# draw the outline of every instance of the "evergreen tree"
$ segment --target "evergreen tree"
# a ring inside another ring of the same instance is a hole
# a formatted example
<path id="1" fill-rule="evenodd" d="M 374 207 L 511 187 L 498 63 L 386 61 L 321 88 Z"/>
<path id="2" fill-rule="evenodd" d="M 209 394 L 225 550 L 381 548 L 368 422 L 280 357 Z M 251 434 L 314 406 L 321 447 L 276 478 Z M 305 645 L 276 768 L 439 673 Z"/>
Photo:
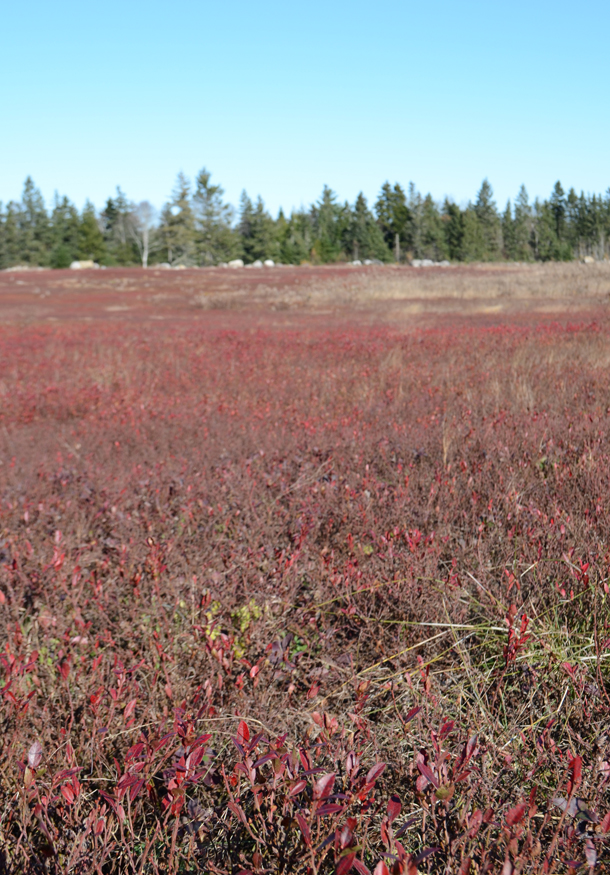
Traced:
<path id="1" fill-rule="evenodd" d="M 111 265 L 126 265 L 137 264 L 140 260 L 139 253 L 131 232 L 131 219 L 134 206 L 127 198 L 119 186 L 115 198 L 108 198 L 105 206 L 100 215 L 100 225 L 104 240 L 106 251 L 104 263 Z"/>
<path id="2" fill-rule="evenodd" d="M 93 205 L 87 200 L 80 220 L 78 238 L 78 250 L 79 260 L 91 260 L 97 263 L 103 262 L 106 254 L 106 248 L 104 238 L 97 219 Z"/>
<path id="3" fill-rule="evenodd" d="M 344 248 L 349 252 L 353 259 L 381 260 L 386 262 L 391 260 L 392 256 L 380 227 L 368 207 L 366 199 L 362 192 L 358 195 L 352 211 L 350 209 L 350 220 L 347 226 L 344 241 Z"/>
<path id="4" fill-rule="evenodd" d="M 228 261 L 239 256 L 240 250 L 239 236 L 232 227 L 234 215 L 233 207 L 224 203 L 222 198 L 224 191 L 221 185 L 211 185 L 211 175 L 204 167 L 196 178 L 193 199 L 193 206 L 195 230 L 195 247 L 197 263 L 201 265 L 212 265 Z"/>
<path id="5" fill-rule="evenodd" d="M 421 206 L 420 257 L 437 261 L 446 260 L 448 253 L 442 220 L 437 205 L 429 193 L 424 199 Z"/>
<path id="6" fill-rule="evenodd" d="M 411 215 L 407 203 L 405 192 L 397 182 L 392 189 L 388 181 L 382 187 L 380 194 L 375 205 L 377 220 L 383 234 L 386 245 L 400 260 L 401 253 L 413 248 Z M 398 238 L 398 248 L 395 246 Z"/>
<path id="7" fill-rule="evenodd" d="M 79 229 L 80 223 L 78 212 L 73 204 L 64 195 L 61 199 L 56 192 L 51 216 L 51 242 L 50 263 L 53 268 L 67 268 L 72 261 L 79 259 Z"/>
<path id="8" fill-rule="evenodd" d="M 240 213 L 239 230 L 242 248 L 245 260 L 251 263 L 257 260 L 264 260 L 270 258 L 278 261 L 280 248 L 276 233 L 275 224 L 272 218 L 266 210 L 262 199 L 259 195 L 255 206 L 244 190 L 240 200 Z"/>
<path id="9" fill-rule="evenodd" d="M 567 206 L 564 191 L 559 181 L 557 181 L 554 187 L 549 203 L 549 207 L 554 219 L 555 235 L 560 243 L 564 242 L 566 237 L 566 210 Z"/>
<path id="10" fill-rule="evenodd" d="M 349 211 L 339 205 L 333 191 L 325 184 L 320 200 L 311 209 L 311 214 L 315 231 L 315 239 L 312 247 L 311 256 L 313 260 L 323 263 L 338 261 L 343 254 L 342 245 L 345 229 L 350 220 Z"/>
<path id="11" fill-rule="evenodd" d="M 502 242 L 501 223 L 493 197 L 493 191 L 488 180 L 484 179 L 478 194 L 474 209 L 478 220 L 483 242 L 483 247 L 481 253 L 481 260 L 499 260 L 502 255 Z"/>
<path id="12" fill-rule="evenodd" d="M 462 215 L 462 259 L 467 262 L 487 260 L 487 240 L 477 213 L 472 204 L 469 205 Z"/>
<path id="13" fill-rule="evenodd" d="M 20 206 L 11 200 L 7 205 L 2 224 L 2 267 L 7 268 L 21 263 Z"/>
<path id="14" fill-rule="evenodd" d="M 285 263 L 298 264 L 308 261 L 311 257 L 311 252 L 314 246 L 315 234 L 314 224 L 310 212 L 301 209 L 292 213 L 289 220 L 285 220 L 281 213 L 282 220 L 278 220 L 278 231 L 280 254 L 280 260 Z"/>
<path id="15" fill-rule="evenodd" d="M 43 265 L 48 264 L 49 256 L 50 230 L 48 214 L 41 193 L 35 186 L 29 175 L 25 181 L 21 204 L 20 217 L 20 262 L 34 265 Z"/>
<path id="16" fill-rule="evenodd" d="M 515 201 L 514 218 L 512 229 L 512 239 L 511 243 L 512 249 L 512 259 L 519 261 L 532 261 L 532 233 L 533 225 L 532 212 L 529 202 L 527 191 L 524 185 L 522 185 Z"/>
<path id="17" fill-rule="evenodd" d="M 455 260 L 462 260 L 462 253 L 464 230 L 462 212 L 457 204 L 446 199 L 444 203 L 441 219 L 442 219 L 446 248 L 450 259 Z"/>
<path id="18" fill-rule="evenodd" d="M 191 185 L 186 176 L 181 171 L 177 177 L 170 201 L 163 209 L 161 219 L 161 233 L 167 255 L 167 260 L 170 264 L 189 266 L 195 264 L 195 220 L 191 202 Z"/>

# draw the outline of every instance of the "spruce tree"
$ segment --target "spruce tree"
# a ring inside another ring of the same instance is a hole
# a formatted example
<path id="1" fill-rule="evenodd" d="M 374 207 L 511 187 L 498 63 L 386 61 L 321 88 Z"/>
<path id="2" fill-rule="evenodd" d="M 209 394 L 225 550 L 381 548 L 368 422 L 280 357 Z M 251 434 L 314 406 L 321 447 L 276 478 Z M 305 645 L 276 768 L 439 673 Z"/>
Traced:
<path id="1" fill-rule="evenodd" d="M 324 263 L 333 262 L 339 260 L 342 254 L 342 240 L 345 228 L 350 220 L 349 211 L 337 203 L 336 195 L 329 187 L 325 185 L 319 201 L 311 207 L 311 214 L 316 236 L 312 249 L 312 260 Z"/>
<path id="2" fill-rule="evenodd" d="M 84 208 L 80 221 L 78 237 L 78 252 L 79 260 L 91 260 L 97 263 L 103 263 L 106 253 L 106 248 L 104 238 L 98 223 L 93 204 L 87 201 Z"/>
<path id="3" fill-rule="evenodd" d="M 344 240 L 345 248 L 354 259 L 380 260 L 386 262 L 390 261 L 392 256 L 381 229 L 368 207 L 367 201 L 362 192 L 358 196 L 353 208 L 350 212 L 350 221 L 346 227 Z"/>
<path id="4" fill-rule="evenodd" d="M 117 187 L 115 199 L 109 197 L 100 215 L 100 223 L 106 250 L 105 263 L 111 265 L 126 265 L 137 264 L 141 258 L 132 232 L 132 215 L 134 208 L 134 204 L 130 202 L 119 186 Z"/>
<path id="5" fill-rule="evenodd" d="M 464 233 L 462 211 L 458 205 L 446 198 L 443 207 L 442 216 L 441 216 L 447 252 L 450 259 L 460 261 L 463 257 L 462 253 Z"/>
<path id="6" fill-rule="evenodd" d="M 7 205 L 3 225 L 3 250 L 2 255 L 4 268 L 14 266 L 21 263 L 21 247 L 20 216 L 21 212 L 19 204 L 11 201 Z"/>
<path id="7" fill-rule="evenodd" d="M 436 261 L 446 260 L 448 253 L 442 220 L 437 206 L 431 195 L 427 194 L 421 205 L 420 257 Z"/>
<path id="8" fill-rule="evenodd" d="M 173 265 L 190 266 L 194 264 L 196 259 L 195 246 L 195 221 L 191 201 L 191 184 L 185 175 L 181 171 L 177 177 L 170 201 L 163 209 L 161 219 L 161 234 L 169 263 Z"/>
<path id="9" fill-rule="evenodd" d="M 493 197 L 493 190 L 488 180 L 484 179 L 477 196 L 474 208 L 478 221 L 483 242 L 481 253 L 481 260 L 497 260 L 501 258 L 502 252 L 502 240 L 501 223 Z"/>
<path id="10" fill-rule="evenodd" d="M 25 181 L 21 204 L 20 217 L 20 262 L 34 265 L 43 265 L 48 264 L 49 256 L 50 230 L 49 219 L 42 195 L 35 185 L 29 175 Z"/>
<path id="11" fill-rule="evenodd" d="M 247 194 L 243 190 L 240 202 L 240 216 L 238 228 L 241 240 L 241 245 L 245 261 L 250 263 L 271 258 L 275 261 L 279 259 L 280 246 L 276 233 L 275 224 L 272 218 L 266 210 L 262 199 L 259 195 L 255 206 Z"/>
<path id="12" fill-rule="evenodd" d="M 285 223 L 280 224 L 279 233 L 280 259 L 283 263 L 300 264 L 310 260 L 315 238 L 315 230 L 313 220 L 310 212 L 302 209 L 292 212 L 290 217 Z"/>
<path id="13" fill-rule="evenodd" d="M 375 206 L 375 210 L 379 226 L 383 234 L 386 245 L 391 252 L 400 255 L 412 247 L 412 228 L 411 216 L 404 190 L 397 182 L 392 189 L 388 181 L 383 185 Z M 398 237 L 398 252 L 395 246 Z"/>
<path id="14" fill-rule="evenodd" d="M 522 185 L 515 201 L 513 226 L 512 227 L 512 259 L 519 261 L 531 261 L 533 256 L 532 245 L 533 221 L 531 209 L 526 188 Z"/>
<path id="15" fill-rule="evenodd" d="M 564 191 L 559 181 L 556 181 L 549 203 L 549 208 L 553 216 L 554 222 L 555 232 L 557 239 L 560 243 L 564 243 L 566 236 L 566 210 L 567 206 Z"/>
<path id="16" fill-rule="evenodd" d="M 211 184 L 211 175 L 204 167 L 196 177 L 193 204 L 195 231 L 195 247 L 197 263 L 201 265 L 212 265 L 231 260 L 240 254 L 240 245 L 239 236 L 233 228 L 234 211 L 230 205 L 224 203 L 222 198 L 224 191 L 221 186 Z"/>
<path id="17" fill-rule="evenodd" d="M 55 268 L 67 268 L 73 260 L 77 260 L 79 256 L 79 238 L 80 218 L 75 207 L 66 196 L 61 197 L 55 192 L 53 207 L 51 214 L 51 242 L 50 265 Z"/>
<path id="18" fill-rule="evenodd" d="M 467 262 L 485 260 L 488 252 L 487 247 L 487 240 L 477 213 L 472 204 L 469 205 L 462 215 L 462 259 Z"/>

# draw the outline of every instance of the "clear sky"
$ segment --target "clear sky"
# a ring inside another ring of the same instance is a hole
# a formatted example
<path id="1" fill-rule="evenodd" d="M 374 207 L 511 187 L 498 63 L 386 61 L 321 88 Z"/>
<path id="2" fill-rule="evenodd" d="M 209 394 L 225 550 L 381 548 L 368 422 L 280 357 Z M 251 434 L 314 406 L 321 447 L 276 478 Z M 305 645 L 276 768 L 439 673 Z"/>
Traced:
<path id="1" fill-rule="evenodd" d="M 489 178 L 501 208 L 524 182 L 531 196 L 548 196 L 555 181 L 591 192 L 604 192 L 610 185 L 610 109 L 608 96 L 610 4 L 605 0 L 575 4 L 564 0 L 376 0 L 311 0 L 307 2 L 224 0 L 89 0 L 6 0 L 0 22 L 0 200 L 18 199 L 28 173 L 49 201 L 56 189 L 82 206 L 88 196 L 99 208 L 119 184 L 132 200 L 148 199 L 159 207 L 169 196 L 178 170 L 192 177 L 205 165 L 235 205 L 243 188 L 253 197 L 260 193 L 271 211 L 312 203 L 326 183 L 351 202 L 361 189 L 373 201 L 386 178 L 462 202 L 474 197 L 483 177 Z"/>

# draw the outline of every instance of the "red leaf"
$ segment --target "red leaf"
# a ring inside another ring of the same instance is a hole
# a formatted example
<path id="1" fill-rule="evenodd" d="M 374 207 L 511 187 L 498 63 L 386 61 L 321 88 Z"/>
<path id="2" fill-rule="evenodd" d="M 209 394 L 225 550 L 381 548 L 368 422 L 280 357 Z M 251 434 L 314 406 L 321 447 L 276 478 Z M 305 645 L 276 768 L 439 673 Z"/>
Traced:
<path id="1" fill-rule="evenodd" d="M 392 795 L 388 803 L 387 810 L 388 820 L 390 824 L 400 815 L 402 807 L 400 798 L 396 795 Z"/>
<path id="2" fill-rule="evenodd" d="M 68 784 L 66 784 L 61 787 L 61 792 L 65 799 L 68 804 L 73 804 L 75 796 L 72 786 Z"/>
<path id="3" fill-rule="evenodd" d="M 375 868 L 373 875 L 389 875 L 389 871 L 387 866 L 384 861 L 379 861 Z"/>
<path id="4" fill-rule="evenodd" d="M 371 875 L 370 871 L 362 861 L 355 859 L 353 863 L 353 867 L 362 875 Z"/>
<path id="5" fill-rule="evenodd" d="M 35 741 L 31 746 L 28 752 L 28 764 L 30 768 L 34 770 L 37 769 L 40 764 L 42 757 L 42 746 L 39 741 Z"/>
<path id="6" fill-rule="evenodd" d="M 329 803 L 322 806 L 316 810 L 315 814 L 317 817 L 326 816 L 344 811 L 344 806 L 336 803 Z"/>
<path id="7" fill-rule="evenodd" d="M 134 698 L 127 703 L 124 710 L 124 718 L 125 720 L 134 712 L 136 705 L 137 701 L 138 700 Z"/>
<path id="8" fill-rule="evenodd" d="M 417 762 L 417 767 L 421 774 L 428 782 L 433 784 L 434 787 L 438 789 L 439 785 L 438 780 L 432 771 L 425 763 L 421 762 Z"/>
<path id="9" fill-rule="evenodd" d="M 235 803 L 231 801 L 228 802 L 228 807 L 239 820 L 241 820 L 244 825 L 247 825 L 247 819 L 245 813 L 241 807 Z"/>
<path id="10" fill-rule="evenodd" d="M 133 802 L 139 793 L 141 789 L 144 784 L 144 779 L 139 779 L 130 787 L 129 793 L 130 801 Z"/>
<path id="11" fill-rule="evenodd" d="M 472 815 L 469 822 L 469 827 L 468 834 L 469 838 L 474 838 L 478 832 L 480 828 L 483 821 L 483 813 L 480 809 L 476 809 Z"/>
<path id="12" fill-rule="evenodd" d="M 607 833 L 610 829 L 610 810 L 605 816 L 601 824 L 601 832 L 603 833 Z"/>
<path id="13" fill-rule="evenodd" d="M 367 774 L 366 779 L 366 783 L 370 784 L 374 783 L 383 772 L 386 767 L 386 763 L 378 763 L 372 767 Z"/>
<path id="14" fill-rule="evenodd" d="M 509 826 L 517 825 L 523 818 L 528 807 L 526 803 L 520 803 L 520 804 L 509 810 L 506 815 L 506 821 Z"/>
<path id="15" fill-rule="evenodd" d="M 298 780 L 292 788 L 289 793 L 289 797 L 293 797 L 298 795 L 307 786 L 307 782 L 304 780 Z"/>
<path id="16" fill-rule="evenodd" d="M 311 847 L 311 836 L 308 824 L 307 823 L 304 818 L 301 814 L 297 814 L 296 819 L 299 826 L 305 842 L 307 846 Z"/>
<path id="17" fill-rule="evenodd" d="M 336 868 L 336 875 L 346 875 L 351 869 L 356 856 L 356 852 L 351 852 L 342 857 L 339 862 Z"/>
<path id="18" fill-rule="evenodd" d="M 336 777 L 334 773 L 330 773 L 322 776 L 315 784 L 313 790 L 313 800 L 322 800 L 328 797 L 332 791 Z"/>
<path id="19" fill-rule="evenodd" d="M 597 856 L 595 847 L 593 842 L 591 838 L 587 838 L 585 845 L 585 855 L 587 863 L 589 867 L 594 867 L 597 860 Z"/>
<path id="20" fill-rule="evenodd" d="M 244 744 L 249 741 L 250 737 L 250 732 L 246 722 L 242 720 L 239 724 L 237 732 L 237 739 L 240 744 Z"/>
<path id="21" fill-rule="evenodd" d="M 570 794 L 581 784 L 582 766 L 582 759 L 580 756 L 576 756 L 569 762 L 569 767 L 572 774 L 571 779 L 568 785 L 568 791 Z"/>
<path id="22" fill-rule="evenodd" d="M 416 706 L 410 710 L 404 719 L 405 724 L 410 722 L 421 710 L 421 706 Z"/>

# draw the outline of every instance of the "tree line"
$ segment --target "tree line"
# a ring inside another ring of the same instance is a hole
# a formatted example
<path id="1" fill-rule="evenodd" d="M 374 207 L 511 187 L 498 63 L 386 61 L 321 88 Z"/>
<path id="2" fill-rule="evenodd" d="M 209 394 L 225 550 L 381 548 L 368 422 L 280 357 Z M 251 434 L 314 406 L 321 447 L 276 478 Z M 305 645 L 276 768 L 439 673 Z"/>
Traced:
<path id="1" fill-rule="evenodd" d="M 463 261 L 534 261 L 567 260 L 589 256 L 601 260 L 610 254 L 610 188 L 604 196 L 567 191 L 557 181 L 549 198 L 530 202 L 525 186 L 501 212 L 494 201 L 490 183 L 484 179 L 475 200 L 462 207 L 448 198 L 439 203 L 429 194 L 422 196 L 411 182 L 406 190 L 399 184 L 384 183 L 372 209 L 361 192 L 353 204 L 342 203 L 327 185 L 312 206 L 272 217 L 260 196 L 254 201 L 243 191 L 237 211 L 225 201 L 223 187 L 212 183 L 210 172 L 203 168 L 193 182 L 180 172 L 170 198 L 158 214 L 147 200 L 135 205 L 119 188 L 98 213 L 89 200 L 80 212 L 68 198 L 56 195 L 49 210 L 30 176 L 25 181 L 21 202 L 0 203 L 0 269 L 23 265 L 63 268 L 75 260 L 90 260 L 106 266 L 165 263 L 175 266 L 210 266 L 241 258 L 247 263 L 268 259 L 289 264 L 369 260 L 385 262 L 419 259 Z"/>

